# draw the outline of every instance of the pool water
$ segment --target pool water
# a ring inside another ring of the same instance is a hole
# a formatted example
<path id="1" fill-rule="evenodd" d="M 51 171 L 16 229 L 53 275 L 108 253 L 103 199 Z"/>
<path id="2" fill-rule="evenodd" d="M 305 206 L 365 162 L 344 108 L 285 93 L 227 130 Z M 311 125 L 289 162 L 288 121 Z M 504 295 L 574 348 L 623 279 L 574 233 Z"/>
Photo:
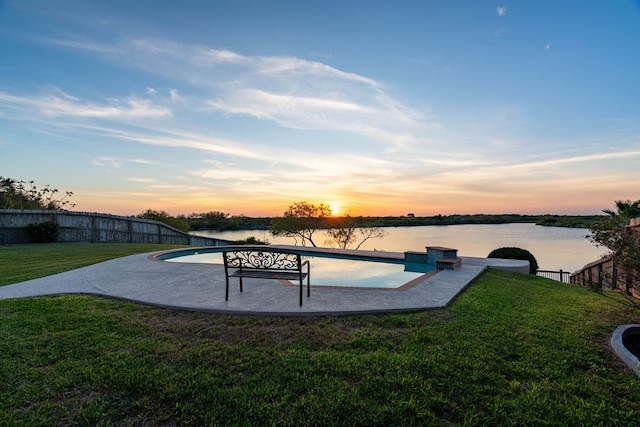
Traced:
<path id="1" fill-rule="evenodd" d="M 397 289 L 409 283 L 422 276 L 434 268 L 427 266 L 406 265 L 401 261 L 365 260 L 333 256 L 320 256 L 316 252 L 312 256 L 302 252 L 303 260 L 309 260 L 311 269 L 311 286 L 367 288 L 390 289 Z M 221 251 L 212 251 L 208 249 L 205 253 L 183 255 L 179 253 L 175 256 L 168 255 L 158 258 L 165 261 L 174 262 L 223 264 L 223 259 Z"/>

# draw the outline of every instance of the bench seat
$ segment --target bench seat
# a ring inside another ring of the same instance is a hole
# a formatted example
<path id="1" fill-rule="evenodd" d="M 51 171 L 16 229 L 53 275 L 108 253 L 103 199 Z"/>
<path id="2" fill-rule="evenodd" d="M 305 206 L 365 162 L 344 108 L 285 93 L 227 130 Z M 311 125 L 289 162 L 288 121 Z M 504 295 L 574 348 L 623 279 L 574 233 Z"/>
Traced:
<path id="1" fill-rule="evenodd" d="M 242 270 L 236 270 L 229 275 L 229 277 L 243 277 L 248 278 L 271 279 L 294 280 L 298 280 L 300 276 L 299 272 L 280 271 L 272 270 L 264 269 L 266 270 L 254 269 L 250 270 L 244 269 Z M 302 273 L 302 277 L 303 279 L 307 277 L 307 273 Z"/>

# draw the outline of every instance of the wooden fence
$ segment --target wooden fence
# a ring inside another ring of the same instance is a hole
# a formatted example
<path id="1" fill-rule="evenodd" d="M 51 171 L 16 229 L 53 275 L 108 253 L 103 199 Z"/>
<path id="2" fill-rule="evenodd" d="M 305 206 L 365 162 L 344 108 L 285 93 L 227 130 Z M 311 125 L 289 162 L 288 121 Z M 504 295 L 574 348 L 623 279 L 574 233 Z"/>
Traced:
<path id="1" fill-rule="evenodd" d="M 32 243 L 25 227 L 31 224 L 39 224 L 50 221 L 58 225 L 59 229 L 58 242 L 89 242 L 136 243 L 150 243 L 203 246 L 218 246 L 228 244 L 226 240 L 191 235 L 161 222 L 152 220 L 95 213 L 47 210 L 0 210 L 0 244 L 11 244 Z"/>
<path id="2" fill-rule="evenodd" d="M 576 285 L 589 287 L 596 290 L 605 289 L 617 290 L 633 296 L 639 299 L 640 295 L 634 285 L 634 278 L 630 275 L 625 274 L 623 270 L 619 269 L 611 256 L 609 256 L 585 265 L 581 270 L 571 275 L 570 283 Z"/>
<path id="3" fill-rule="evenodd" d="M 620 269 L 611 255 L 586 265 L 579 271 L 571 275 L 570 283 L 581 286 L 586 286 L 596 290 L 605 289 L 617 290 L 640 299 L 640 277 L 634 277 L 633 271 L 628 274 L 621 267 Z M 640 232 L 640 218 L 634 218 L 629 221 L 627 229 L 629 233 L 636 233 Z M 640 257 L 640 254 L 635 255 Z"/>

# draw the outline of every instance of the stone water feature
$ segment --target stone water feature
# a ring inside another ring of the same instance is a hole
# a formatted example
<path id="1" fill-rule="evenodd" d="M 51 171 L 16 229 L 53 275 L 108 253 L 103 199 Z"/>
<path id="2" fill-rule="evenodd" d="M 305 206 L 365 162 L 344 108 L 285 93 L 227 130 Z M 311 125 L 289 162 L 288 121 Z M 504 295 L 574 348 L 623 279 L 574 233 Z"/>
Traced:
<path id="1" fill-rule="evenodd" d="M 611 345 L 614 351 L 627 366 L 640 378 L 640 361 L 638 358 L 640 354 L 640 324 L 630 324 L 618 327 L 614 332 L 611 338 Z"/>
<path id="2" fill-rule="evenodd" d="M 426 252 L 410 251 L 404 253 L 405 264 L 424 264 L 434 266 L 439 270 L 452 269 L 458 269 L 462 264 L 462 259 L 457 256 L 457 249 L 448 248 L 439 246 L 426 246 Z"/>

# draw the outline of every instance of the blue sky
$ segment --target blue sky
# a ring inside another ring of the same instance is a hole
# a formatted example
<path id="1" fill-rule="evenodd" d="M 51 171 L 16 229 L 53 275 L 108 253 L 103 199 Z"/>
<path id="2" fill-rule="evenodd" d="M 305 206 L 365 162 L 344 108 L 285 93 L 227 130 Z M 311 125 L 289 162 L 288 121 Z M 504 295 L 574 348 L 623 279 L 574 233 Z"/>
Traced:
<path id="1" fill-rule="evenodd" d="M 350 215 L 425 215 L 467 213 L 595 214 L 614 205 L 614 199 L 640 199 L 640 3 L 636 1 L 487 1 L 483 0 L 359 1 L 304 1 L 0 0 L 0 175 L 74 192 L 75 210 L 129 215 L 155 208 L 177 215 L 214 210 L 236 215 L 277 216 L 295 201 L 326 203 Z"/>

